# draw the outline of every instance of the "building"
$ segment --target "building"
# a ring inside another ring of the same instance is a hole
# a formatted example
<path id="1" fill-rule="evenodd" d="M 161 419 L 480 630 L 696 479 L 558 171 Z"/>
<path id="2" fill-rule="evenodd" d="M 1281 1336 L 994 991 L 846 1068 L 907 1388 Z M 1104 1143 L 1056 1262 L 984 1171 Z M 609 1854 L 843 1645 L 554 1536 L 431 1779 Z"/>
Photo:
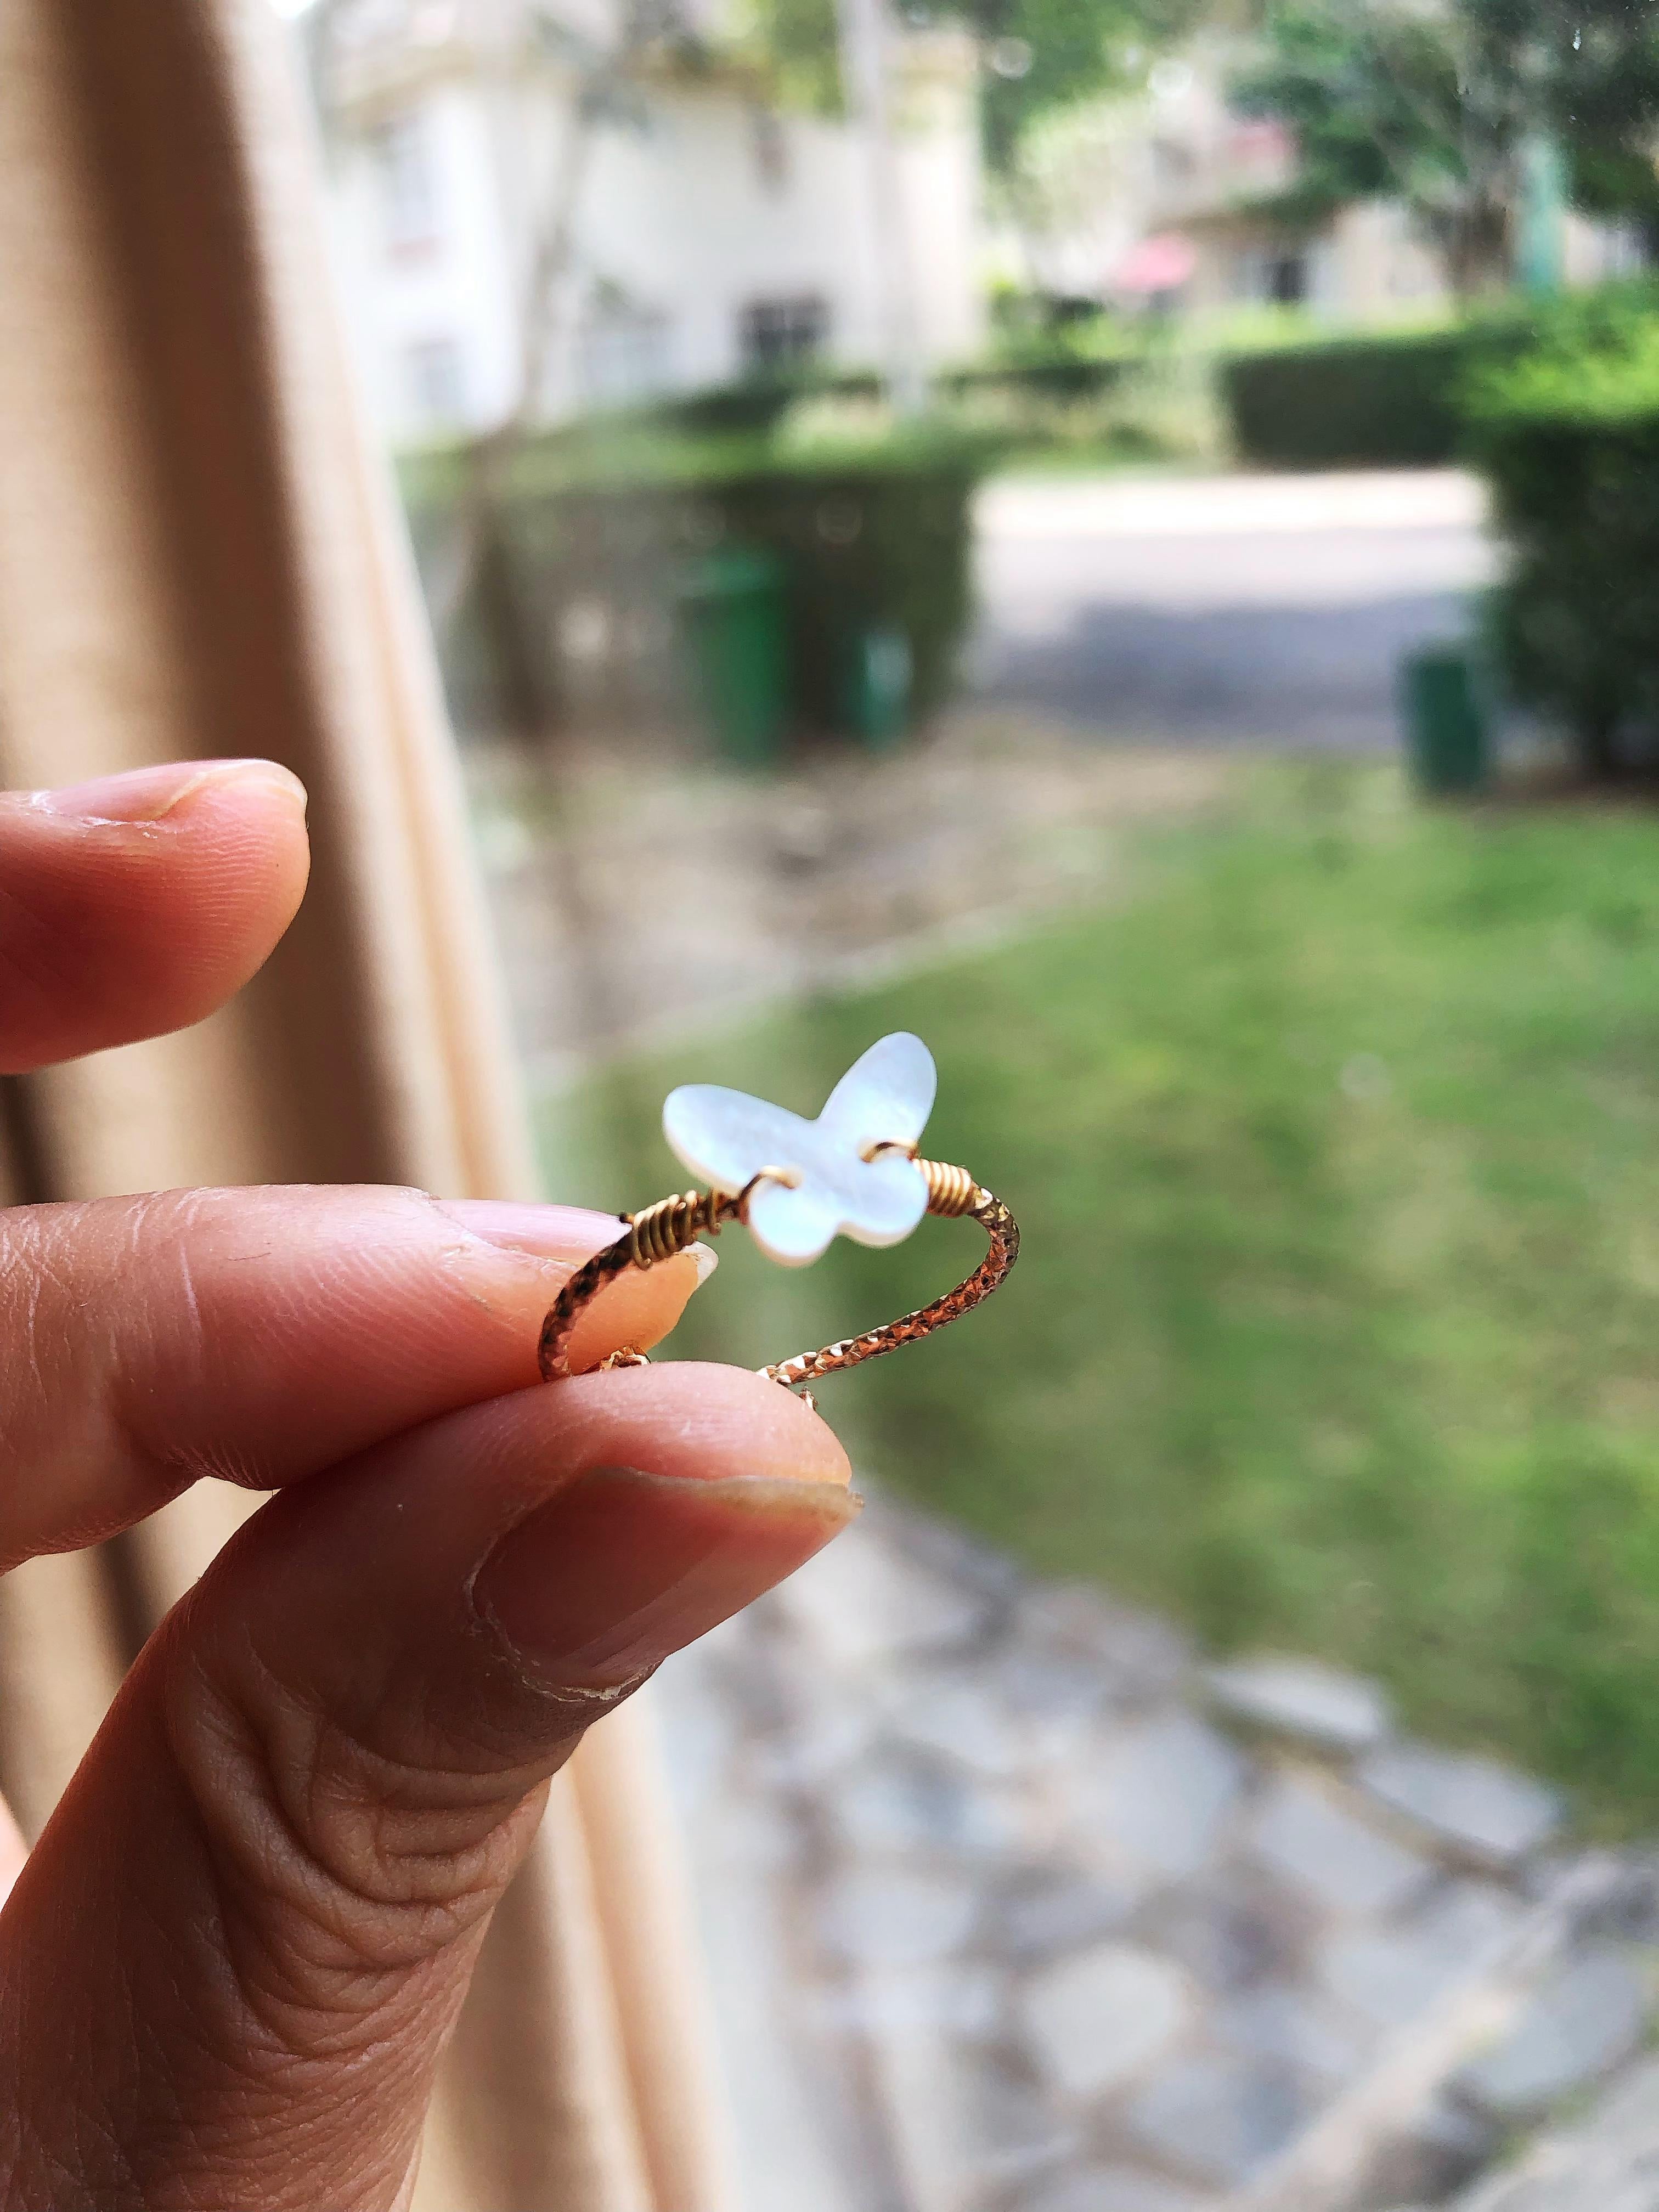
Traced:
<path id="1" fill-rule="evenodd" d="M 1146 291 L 1142 272 L 1178 271 L 1169 303 L 1198 314 L 1251 306 L 1299 306 L 1336 322 L 1371 323 L 1419 315 L 1446 302 L 1449 293 L 1443 265 L 1401 204 L 1383 200 L 1346 206 L 1315 228 L 1290 226 L 1262 210 L 1293 180 L 1295 144 L 1279 124 L 1238 116 L 1227 103 L 1226 85 L 1249 59 L 1249 46 L 1233 33 L 1200 33 L 1183 52 L 1153 64 L 1143 94 L 1091 105 L 1058 117 L 1038 134 L 1026 157 L 1031 204 L 1042 211 L 1023 241 L 1026 261 L 1042 286 L 1059 293 L 1104 297 Z M 1560 260 L 1565 282 L 1577 286 L 1628 270 L 1640 258 L 1635 240 L 1623 229 L 1566 212 Z M 1148 257 L 1148 240 L 1166 250 Z"/>
<path id="2" fill-rule="evenodd" d="M 981 334 L 981 193 L 975 53 L 966 37 L 945 31 L 891 38 L 892 163 L 884 173 L 863 133 L 841 118 L 784 111 L 765 98 L 760 76 L 707 27 L 678 15 L 622 50 L 611 0 L 332 0 L 307 27 L 324 126 L 341 293 L 372 410 L 394 443 L 486 428 L 514 411 L 530 386 L 529 415 L 540 421 L 714 385 L 812 356 L 857 366 L 890 358 L 896 316 L 923 363 L 971 352 Z M 891 175 L 897 204 L 877 205 L 877 178 Z"/>

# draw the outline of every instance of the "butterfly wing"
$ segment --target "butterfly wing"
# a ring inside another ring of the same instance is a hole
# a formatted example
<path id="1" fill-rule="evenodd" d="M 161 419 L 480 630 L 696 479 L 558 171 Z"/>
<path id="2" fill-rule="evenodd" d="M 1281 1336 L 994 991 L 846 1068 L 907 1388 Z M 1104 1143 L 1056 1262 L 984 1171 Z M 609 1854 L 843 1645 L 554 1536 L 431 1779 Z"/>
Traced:
<path id="1" fill-rule="evenodd" d="M 896 1032 L 885 1036 L 866 1051 L 836 1085 L 819 1117 L 819 1124 L 857 1153 L 870 1146 L 886 1143 L 914 1147 L 920 1140 L 934 1103 L 938 1076 L 933 1056 L 923 1042 L 911 1032 Z"/>
<path id="2" fill-rule="evenodd" d="M 938 1078 L 933 1057 L 923 1042 L 912 1033 L 897 1032 L 883 1038 L 865 1052 L 835 1087 L 817 1125 L 835 1162 L 835 1179 L 840 1193 L 840 1228 L 854 1241 L 878 1247 L 896 1243 L 912 1233 L 927 1209 L 927 1187 L 919 1171 L 899 1150 L 866 1160 L 866 1151 L 884 1144 L 909 1149 L 919 1144 L 934 1100 Z"/>
<path id="3" fill-rule="evenodd" d="M 688 1085 L 671 1093 L 664 1106 L 664 1130 L 670 1145 L 686 1168 L 716 1188 L 736 1196 L 766 1167 L 792 1170 L 801 1178 L 796 1188 L 769 1181 L 759 1184 L 749 1202 L 747 1224 L 763 1252 L 783 1265 L 805 1265 L 821 1255 L 840 1227 L 836 1192 L 820 1173 L 826 1143 L 817 1124 L 751 1096 L 720 1086 Z"/>
<path id="4" fill-rule="evenodd" d="M 747 1226 L 758 1246 L 772 1261 L 787 1266 L 805 1266 L 819 1258 L 843 1225 L 839 1202 L 818 1174 L 811 1173 L 798 1189 L 765 1182 L 755 1189 L 747 1210 Z"/>
<path id="5" fill-rule="evenodd" d="M 814 1125 L 794 1114 L 744 1093 L 721 1086 L 693 1084 L 675 1089 L 664 1103 L 663 1126 L 667 1143 L 690 1172 L 717 1189 L 735 1196 L 765 1167 L 805 1170 Z"/>
<path id="6" fill-rule="evenodd" d="M 800 1177 L 796 1188 L 766 1181 L 755 1188 L 747 1210 L 748 1227 L 769 1257 L 787 1265 L 804 1265 L 818 1257 L 837 1232 L 870 1246 L 891 1245 L 910 1234 L 927 1211 L 927 1188 L 918 1169 L 899 1152 L 866 1161 L 865 1150 L 884 1142 L 908 1147 L 919 1140 L 933 1100 L 937 1076 L 931 1055 L 918 1037 L 898 1032 L 873 1045 L 836 1085 L 822 1115 L 812 1122 L 744 1093 L 715 1085 L 685 1085 L 671 1093 L 664 1109 L 664 1133 L 681 1162 L 714 1188 L 735 1195 L 767 1167 L 793 1170 Z"/>
<path id="7" fill-rule="evenodd" d="M 813 1127 L 817 1140 L 799 1188 L 793 1189 L 767 1182 L 758 1185 L 749 1203 L 747 1219 L 750 1231 L 769 1256 L 787 1265 L 805 1265 L 818 1257 L 838 1232 L 864 1244 L 880 1247 L 897 1243 L 912 1232 L 927 1210 L 927 1191 L 924 1178 L 908 1158 L 895 1153 L 869 1163 Z"/>

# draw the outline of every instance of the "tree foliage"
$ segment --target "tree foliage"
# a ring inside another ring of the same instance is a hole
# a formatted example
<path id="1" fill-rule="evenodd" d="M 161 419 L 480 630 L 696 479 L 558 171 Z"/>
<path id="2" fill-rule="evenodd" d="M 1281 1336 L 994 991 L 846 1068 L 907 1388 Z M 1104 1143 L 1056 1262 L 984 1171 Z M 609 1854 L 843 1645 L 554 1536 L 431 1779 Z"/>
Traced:
<path id="1" fill-rule="evenodd" d="M 1021 141 L 1036 121 L 1060 108 L 1138 83 L 1149 55 L 1178 38 L 1203 11 L 1200 0 L 961 0 L 961 14 L 980 34 L 988 59 L 982 106 L 986 149 L 992 167 L 1005 173 L 1012 168 Z"/>
<path id="2" fill-rule="evenodd" d="M 1020 141 L 1035 123 L 1057 108 L 1137 83 L 1151 55 L 1183 33 L 1204 11 L 1206 0 L 930 0 L 895 9 L 900 27 L 922 27 L 930 21 L 963 25 L 975 34 L 984 59 L 982 116 L 986 153 L 992 167 L 1004 173 L 1012 167 Z M 841 104 L 836 0 L 750 0 L 744 35 L 784 103 L 823 112 L 837 112 Z"/>
<path id="3" fill-rule="evenodd" d="M 744 0 L 734 21 L 736 48 L 753 64 L 771 99 L 785 108 L 834 116 L 842 112 L 843 96 L 840 67 L 836 0 Z"/>
<path id="4" fill-rule="evenodd" d="M 1301 171 L 1282 212 L 1313 219 L 1346 202 L 1370 197 L 1398 198 L 1411 209 L 1443 258 L 1452 283 L 1466 294 L 1502 280 L 1510 268 L 1529 147 L 1552 137 L 1566 155 L 1575 198 L 1588 208 L 1633 215 L 1659 236 L 1659 193 L 1651 151 L 1659 126 L 1659 9 L 1649 0 L 1449 0 L 1432 9 L 1403 0 L 1279 0 L 1267 16 L 1266 56 L 1233 89 L 1245 112 L 1280 118 L 1297 136 Z"/>

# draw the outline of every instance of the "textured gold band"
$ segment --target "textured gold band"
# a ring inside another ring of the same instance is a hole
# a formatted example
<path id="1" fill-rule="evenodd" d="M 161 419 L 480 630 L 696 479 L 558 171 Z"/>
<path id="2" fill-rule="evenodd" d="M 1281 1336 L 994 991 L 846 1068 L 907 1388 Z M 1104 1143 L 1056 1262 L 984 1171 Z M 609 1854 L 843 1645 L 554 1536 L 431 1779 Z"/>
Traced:
<path id="1" fill-rule="evenodd" d="M 945 1218 L 972 1218 L 985 1230 L 990 1245 L 985 1260 L 963 1282 L 931 1304 L 877 1328 L 757 1370 L 786 1387 L 799 1388 L 919 1340 L 969 1310 L 1001 1284 L 1013 1266 L 1019 1249 L 1019 1230 L 1006 1206 L 976 1183 L 966 1170 L 946 1164 L 917 1160 L 928 1187 L 928 1212 Z M 785 1170 L 765 1170 L 737 1195 L 693 1191 L 669 1197 L 628 1217 L 626 1233 L 592 1258 L 571 1277 L 544 1322 L 538 1351 L 542 1376 L 549 1381 L 568 1376 L 568 1346 L 577 1320 L 607 1284 L 629 1267 L 648 1267 L 682 1251 L 701 1234 L 714 1236 L 729 1221 L 744 1219 L 751 1192 L 762 1180 L 787 1180 Z M 612 1355 L 605 1365 L 640 1364 L 644 1355 L 626 1352 Z"/>

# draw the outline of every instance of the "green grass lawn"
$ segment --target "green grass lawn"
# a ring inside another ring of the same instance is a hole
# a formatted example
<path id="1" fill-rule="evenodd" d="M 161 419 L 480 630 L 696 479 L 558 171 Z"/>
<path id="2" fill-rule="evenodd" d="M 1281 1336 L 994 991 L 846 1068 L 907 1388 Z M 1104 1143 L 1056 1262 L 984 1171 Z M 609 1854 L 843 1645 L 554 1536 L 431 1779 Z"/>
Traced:
<path id="1" fill-rule="evenodd" d="M 820 1403 L 864 1467 L 1052 1574 L 1087 1576 L 1177 1611 L 1214 1647 L 1276 1646 L 1322 1653 L 1384 1676 L 1413 1724 L 1449 1740 L 1491 1744 L 1558 1773 L 1620 1819 L 1659 1814 L 1659 820 L 1613 809 L 1430 811 L 1409 803 L 1385 771 L 1334 765 L 1250 772 L 1202 823 L 1138 834 L 1110 904 L 1000 950 L 613 1072 L 544 1117 L 550 1180 L 562 1193 L 617 1206 L 683 1182 L 655 1129 L 661 1095 L 674 1080 L 724 1080 L 814 1111 L 836 1074 L 873 1037 L 903 1025 L 929 1040 L 942 1074 L 929 1150 L 964 1162 L 1014 1205 L 1027 1240 L 1018 1274 L 994 1303 L 927 1345 L 824 1385 Z M 673 1349 L 758 1363 L 888 1316 L 945 1285 L 981 1249 L 970 1224 L 929 1223 L 896 1253 L 841 1246 L 805 1274 L 768 1268 L 734 1231 Z"/>

